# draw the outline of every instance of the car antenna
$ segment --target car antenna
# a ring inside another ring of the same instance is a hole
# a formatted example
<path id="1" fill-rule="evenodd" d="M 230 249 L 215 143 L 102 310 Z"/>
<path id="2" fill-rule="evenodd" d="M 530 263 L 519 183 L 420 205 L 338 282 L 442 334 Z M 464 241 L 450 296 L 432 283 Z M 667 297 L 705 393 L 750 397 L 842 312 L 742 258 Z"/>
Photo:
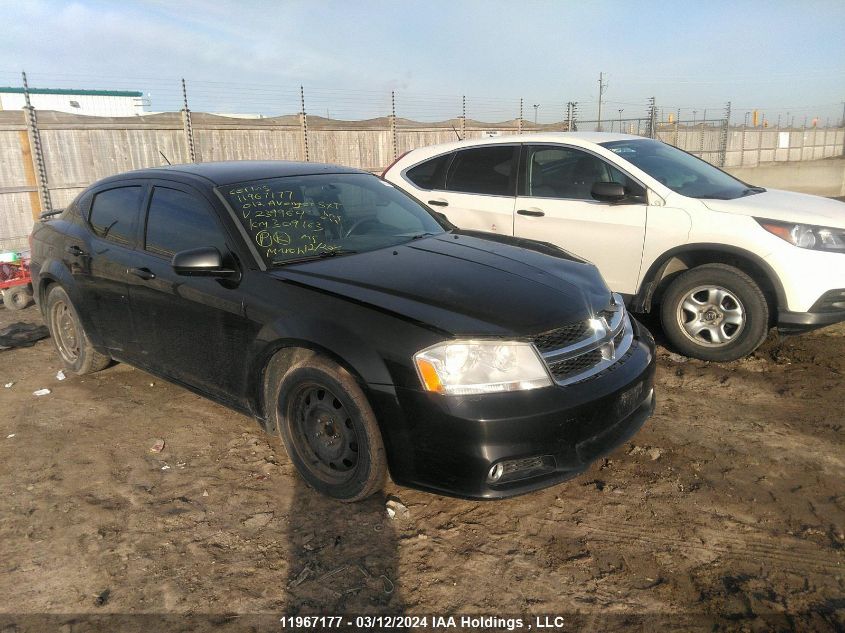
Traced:
<path id="1" fill-rule="evenodd" d="M 463 140 L 458 132 L 454 126 L 453 124 L 452 126 L 451 126 L 457 137 L 459 141 L 461 141 Z"/>
<path id="2" fill-rule="evenodd" d="M 166 156 L 161 150 L 158 150 L 160 155 L 162 156 L 167 163 L 168 165 L 172 165 L 172 164 Z"/>

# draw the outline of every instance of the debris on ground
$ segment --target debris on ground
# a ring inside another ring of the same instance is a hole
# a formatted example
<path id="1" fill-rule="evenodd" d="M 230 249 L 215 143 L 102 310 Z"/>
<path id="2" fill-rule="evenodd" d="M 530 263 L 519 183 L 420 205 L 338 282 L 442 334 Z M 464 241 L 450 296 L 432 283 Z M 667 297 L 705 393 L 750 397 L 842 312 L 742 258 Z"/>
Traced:
<path id="1" fill-rule="evenodd" d="M 648 456 L 653 461 L 655 461 L 663 455 L 664 450 L 656 447 L 641 446 L 635 445 L 628 451 L 628 455 L 636 455 L 643 454 Z"/>
<path id="2" fill-rule="evenodd" d="M 41 396 L 49 395 L 51 392 L 51 390 L 46 388 L 42 388 L 33 392 L 33 395 L 38 397 Z"/>
<path id="3" fill-rule="evenodd" d="M 16 383 L 12 382 L 9 382 L 4 385 L 5 388 L 10 388 Z"/>
<path id="4" fill-rule="evenodd" d="M 311 576 L 312 572 L 311 568 L 306 566 L 302 569 L 298 575 L 287 584 L 287 588 L 290 589 L 296 587 L 301 584 Z"/>
<path id="5" fill-rule="evenodd" d="M 65 380 L 66 376 L 64 372 L 61 370 L 59 370 L 56 375 L 56 379 L 60 381 L 61 381 Z"/>
<path id="6" fill-rule="evenodd" d="M 94 601 L 95 605 L 99 607 L 105 605 L 109 601 L 110 595 L 110 589 L 105 589 L 105 590 L 95 595 L 95 599 Z"/>
<path id="7" fill-rule="evenodd" d="M 155 453 L 161 453 L 165 447 L 165 439 L 156 439 L 152 446 L 150 448 L 150 452 Z"/>
<path id="8" fill-rule="evenodd" d="M 410 519 L 410 512 L 406 506 L 396 499 L 389 499 L 386 503 L 386 510 L 389 517 L 394 520 L 397 514 L 403 519 Z"/>
<path id="9" fill-rule="evenodd" d="M 676 363 L 685 363 L 689 361 L 689 358 L 675 353 L 671 352 L 667 355 L 670 361 Z"/>
<path id="10" fill-rule="evenodd" d="M 170 470 L 171 468 L 172 467 L 167 464 L 164 464 L 161 468 L 162 471 Z"/>
<path id="11" fill-rule="evenodd" d="M 13 433 L 6 436 L 6 439 L 10 439 L 15 437 L 16 434 Z"/>
<path id="12" fill-rule="evenodd" d="M 16 322 L 4 328 L 0 329 L 0 350 L 25 347 L 30 347 L 40 340 L 49 337 L 49 331 L 46 326 L 20 322 Z"/>

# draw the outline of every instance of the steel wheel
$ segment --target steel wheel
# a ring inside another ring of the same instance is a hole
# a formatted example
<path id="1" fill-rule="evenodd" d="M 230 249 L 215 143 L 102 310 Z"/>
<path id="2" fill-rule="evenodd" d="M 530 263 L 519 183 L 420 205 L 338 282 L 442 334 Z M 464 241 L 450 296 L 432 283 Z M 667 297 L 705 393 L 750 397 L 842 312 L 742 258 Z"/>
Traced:
<path id="1" fill-rule="evenodd" d="M 745 309 L 736 295 L 723 287 L 706 285 L 694 288 L 685 295 L 677 308 L 677 319 L 683 333 L 697 344 L 709 347 L 721 347 L 731 344 L 743 331 L 746 321 Z"/>
<path id="2" fill-rule="evenodd" d="M 353 476 L 358 463 L 358 439 L 351 416 L 340 399 L 324 386 L 312 382 L 301 386 L 290 400 L 290 414 L 294 429 L 293 437 L 297 451 L 315 474 L 326 482 L 335 484 L 349 481 Z"/>
<path id="3" fill-rule="evenodd" d="M 72 365 L 77 362 L 80 354 L 81 337 L 76 325 L 76 321 L 67 303 L 59 300 L 52 305 L 50 314 L 51 322 L 51 330 L 56 341 L 58 350 L 65 362 Z"/>

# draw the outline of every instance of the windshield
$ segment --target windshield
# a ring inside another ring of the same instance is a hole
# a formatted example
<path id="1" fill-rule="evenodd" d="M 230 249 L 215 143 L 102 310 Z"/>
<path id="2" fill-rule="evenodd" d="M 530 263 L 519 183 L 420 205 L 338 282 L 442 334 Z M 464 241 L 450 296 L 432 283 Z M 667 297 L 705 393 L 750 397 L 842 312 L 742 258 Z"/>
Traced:
<path id="1" fill-rule="evenodd" d="M 669 145 L 652 139 L 636 139 L 601 143 L 601 145 L 634 165 L 674 191 L 687 197 L 698 198 L 732 199 L 765 191 L 764 189 L 751 187 L 696 157 Z"/>
<path id="2" fill-rule="evenodd" d="M 443 233 L 444 229 L 423 206 L 388 183 L 368 174 L 319 174 L 257 180 L 219 187 L 219 191 L 228 202 L 250 241 L 268 267 L 317 258 L 364 252 L 397 245 L 424 236 Z"/>

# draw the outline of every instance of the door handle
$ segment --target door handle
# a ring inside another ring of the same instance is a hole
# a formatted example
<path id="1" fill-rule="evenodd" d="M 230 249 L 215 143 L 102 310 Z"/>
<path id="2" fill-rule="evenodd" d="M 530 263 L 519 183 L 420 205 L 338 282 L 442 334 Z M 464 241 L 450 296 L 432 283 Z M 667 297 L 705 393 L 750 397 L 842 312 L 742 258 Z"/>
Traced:
<path id="1" fill-rule="evenodd" d="M 130 268 L 127 272 L 144 280 L 150 280 L 155 279 L 156 275 L 151 271 L 147 268 Z"/>
<path id="2" fill-rule="evenodd" d="M 448 202 L 446 200 L 440 199 L 435 199 L 433 200 L 429 200 L 428 203 L 429 204 L 433 206 L 445 207 L 448 206 Z"/>
<path id="3" fill-rule="evenodd" d="M 86 255 L 86 252 L 76 245 L 71 245 L 66 248 L 66 253 L 73 256 L 77 256 L 77 257 Z"/>
<path id="4" fill-rule="evenodd" d="M 542 210 L 534 208 L 529 209 L 523 209 L 517 210 L 517 214 L 525 216 L 536 217 L 542 217 L 546 214 Z"/>

